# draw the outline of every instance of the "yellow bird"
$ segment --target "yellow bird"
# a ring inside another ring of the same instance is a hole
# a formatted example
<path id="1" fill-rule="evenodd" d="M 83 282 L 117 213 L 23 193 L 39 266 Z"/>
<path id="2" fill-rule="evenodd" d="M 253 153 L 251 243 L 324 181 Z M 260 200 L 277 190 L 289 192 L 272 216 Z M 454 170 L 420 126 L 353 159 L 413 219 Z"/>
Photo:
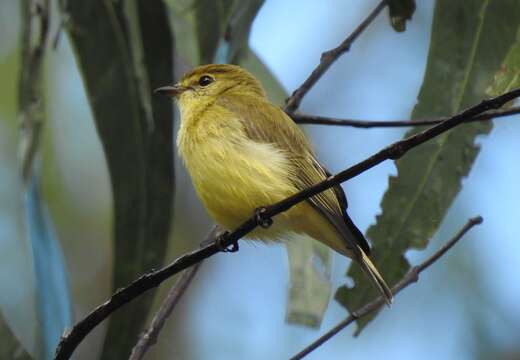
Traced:
<path id="1" fill-rule="evenodd" d="M 279 201 L 326 178 L 328 173 L 316 158 L 305 135 L 283 110 L 269 102 L 261 85 L 255 77 L 238 66 L 213 64 L 198 67 L 188 73 L 176 85 L 160 87 L 156 92 L 174 97 L 180 109 L 181 120 L 177 140 L 178 151 L 191 177 L 197 194 L 213 220 L 224 229 L 233 230 L 253 214 L 256 209 Z M 368 256 L 370 249 L 368 243 L 346 212 L 347 204 L 345 194 L 340 186 L 335 186 L 276 216 L 273 225 L 267 229 L 258 228 L 248 235 L 251 239 L 263 241 L 296 241 L 305 235 L 325 244 L 336 251 L 355 260 L 372 281 L 388 303 L 392 302 L 392 293 L 377 269 Z"/>

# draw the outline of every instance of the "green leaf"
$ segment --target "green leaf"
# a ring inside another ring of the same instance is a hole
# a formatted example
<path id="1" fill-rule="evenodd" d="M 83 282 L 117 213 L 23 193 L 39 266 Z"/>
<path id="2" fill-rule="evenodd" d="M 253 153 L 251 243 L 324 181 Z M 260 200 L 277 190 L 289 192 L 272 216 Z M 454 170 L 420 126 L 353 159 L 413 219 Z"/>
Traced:
<path id="1" fill-rule="evenodd" d="M 65 328 L 72 325 L 72 311 L 67 279 L 67 272 L 60 244 L 54 229 L 54 225 L 47 211 L 46 205 L 39 190 L 39 177 L 40 167 L 36 166 L 35 160 L 38 154 L 42 128 L 45 121 L 45 115 L 43 85 L 43 68 L 47 45 L 49 1 L 41 2 L 39 12 L 34 12 L 35 3 L 30 0 L 20 1 L 21 19 L 21 66 L 19 70 L 18 102 L 20 123 L 19 140 L 19 159 L 23 189 L 26 234 L 31 253 L 32 267 L 34 271 L 38 337 L 38 358 L 51 359 L 55 348 Z"/>
<path id="2" fill-rule="evenodd" d="M 388 3 L 389 10 L 389 14 L 391 25 L 396 32 L 402 32 L 406 30 L 406 22 L 411 20 L 413 13 L 415 12 L 416 6 L 415 0 L 390 0 Z"/>
<path id="3" fill-rule="evenodd" d="M 286 310 L 286 319 L 288 323 L 297 324 L 315 328 L 320 326 L 324 314 L 330 299 L 331 289 L 331 282 L 332 252 L 328 247 L 307 237 L 301 237 L 290 239 L 285 244 L 289 262 L 289 281 Z M 264 87 L 271 102 L 282 105 L 287 95 L 277 80 L 253 51 L 249 50 L 241 59 L 239 64 L 257 77 Z"/>
<path id="4" fill-rule="evenodd" d="M 374 244 L 373 259 L 390 285 L 395 284 L 410 266 L 402 255 L 409 248 L 424 248 L 441 223 L 446 212 L 461 188 L 461 181 L 469 172 L 479 150 L 473 141 L 479 135 L 488 133 L 491 129 L 491 122 L 475 122 L 466 124 L 415 149 L 396 163 L 398 175 L 389 178 L 389 187 L 381 203 L 382 214 L 377 217 L 377 223 L 369 228 L 367 234 Z M 453 114 L 482 100 L 486 90 L 514 42 L 520 22 L 520 2 L 515 0 L 493 1 L 477 0 L 463 1 L 438 0 L 435 8 L 427 66 L 422 86 L 412 115 L 414 119 L 434 117 Z M 353 311 L 377 295 L 359 269 L 353 266 L 348 273 L 356 283 L 354 290 L 343 286 L 336 294 L 336 299 L 350 311 Z M 374 317 L 366 317 L 358 322 L 359 330 Z M 416 129 L 408 132 L 405 136 L 409 136 L 420 130 Z"/>
<path id="5" fill-rule="evenodd" d="M 495 75 L 494 80 L 490 87 L 486 91 L 487 95 L 494 97 L 511 90 L 520 87 L 520 27 L 517 33 L 516 41 L 509 51 L 502 65 Z"/>
<path id="6" fill-rule="evenodd" d="M 181 54 L 193 64 L 204 64 L 216 62 L 229 63 L 238 63 L 241 57 L 247 53 L 250 27 L 264 0 L 196 0 L 191 4 L 187 1 L 168 1 L 175 17 L 174 26 L 177 34 L 184 34 L 179 39 L 179 47 Z"/>
<path id="7" fill-rule="evenodd" d="M 171 11 L 171 27 L 172 25 L 176 37 L 175 41 L 176 55 L 180 57 L 182 61 L 192 67 L 200 63 L 199 59 L 197 35 L 195 30 L 194 11 L 192 11 L 193 0 L 165 0 Z"/>
<path id="8" fill-rule="evenodd" d="M 66 29 L 72 44 L 94 116 L 98 133 L 103 146 L 110 175 L 113 195 L 114 241 L 114 289 L 126 285 L 143 273 L 162 264 L 165 252 L 170 224 L 173 188 L 173 167 L 172 136 L 173 104 L 167 99 L 151 99 L 150 92 L 153 87 L 173 82 L 173 42 L 166 9 L 161 0 L 142 0 L 125 3 L 126 8 L 111 1 L 101 3 L 78 0 L 67 0 L 60 3 L 63 16 L 68 19 Z M 127 357 L 141 329 L 151 305 L 152 292 L 134 302 L 112 317 L 106 338 L 103 359 L 118 359 Z"/>
<path id="9" fill-rule="evenodd" d="M 286 321 L 289 323 L 302 325 L 314 328 L 319 328 L 330 299 L 331 289 L 331 276 L 332 254 L 329 248 L 311 238 L 301 236 L 286 242 L 286 247 L 289 263 L 289 283 L 286 310 Z"/>
<path id="10" fill-rule="evenodd" d="M 264 1 L 262 0 L 249 0 L 245 1 L 237 1 L 234 7 L 233 12 L 230 18 L 225 31 L 224 41 L 228 44 L 229 48 L 228 53 L 228 62 L 233 63 L 238 63 L 241 57 L 246 56 L 249 48 L 248 45 L 251 25 Z"/>
<path id="11" fill-rule="evenodd" d="M 30 360 L 31 358 L 24 348 L 21 346 L 19 342 L 9 328 L 0 313 L 0 359 Z"/>
<path id="12" fill-rule="evenodd" d="M 219 42 L 223 35 L 233 7 L 234 0 L 196 0 L 194 3 L 194 23 L 198 41 L 199 63 L 205 64 L 214 62 Z"/>
<path id="13" fill-rule="evenodd" d="M 36 304 L 38 323 L 38 339 L 41 345 L 39 357 L 43 359 L 52 359 L 55 349 L 64 330 L 72 325 L 72 308 L 68 285 L 67 272 L 62 250 L 52 222 L 39 189 L 39 181 L 37 175 L 32 175 L 24 192 L 24 202 L 27 237 L 31 246 L 32 264 L 35 278 Z"/>

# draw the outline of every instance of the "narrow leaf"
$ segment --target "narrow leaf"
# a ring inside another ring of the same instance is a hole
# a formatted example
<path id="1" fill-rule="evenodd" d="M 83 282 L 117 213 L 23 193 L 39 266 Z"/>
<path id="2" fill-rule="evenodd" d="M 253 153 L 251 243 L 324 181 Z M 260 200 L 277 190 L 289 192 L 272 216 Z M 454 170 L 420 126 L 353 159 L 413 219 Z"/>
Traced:
<path id="1" fill-rule="evenodd" d="M 152 90 L 162 85 L 173 83 L 173 35 L 169 26 L 166 7 L 161 0 L 137 0 L 127 2 L 123 19 L 127 19 L 126 23 L 128 46 L 132 53 L 133 69 L 141 106 L 141 121 L 143 133 L 143 147 L 145 163 L 144 175 L 146 204 L 142 204 L 145 215 L 143 221 L 145 246 L 136 247 L 133 254 L 134 258 L 141 256 L 142 262 L 140 273 L 160 265 L 164 259 L 172 215 L 174 181 L 173 166 L 173 105 L 171 100 L 152 96 Z M 112 318 L 107 334 L 102 358 L 110 359 L 122 357 L 135 345 L 135 336 L 122 337 L 120 333 L 138 334 L 151 304 L 151 297 L 149 302 L 143 302 L 141 308 L 133 310 L 142 312 L 140 322 L 126 313 L 115 314 Z M 120 257 L 116 255 L 115 264 L 117 282 L 118 269 L 123 269 L 129 257 L 123 254 L 128 245 L 124 240 L 119 246 Z M 132 280 L 125 277 L 126 273 L 122 272 L 121 277 L 125 284 Z"/>
<path id="2" fill-rule="evenodd" d="M 47 42 L 49 22 L 49 0 L 38 3 L 28 0 L 20 2 L 22 15 L 21 32 L 21 66 L 19 76 L 19 115 L 21 124 L 19 145 L 21 176 L 24 187 L 25 200 L 24 205 L 27 234 L 32 256 L 32 265 L 35 276 L 36 310 L 38 321 L 38 357 L 42 359 L 52 359 L 55 348 L 64 329 L 72 324 L 72 313 L 65 264 L 59 243 L 39 191 L 38 167 L 34 164 L 39 152 L 39 144 L 45 115 L 43 89 L 43 64 Z"/>
<path id="3" fill-rule="evenodd" d="M 409 248 L 424 248 L 441 223 L 446 212 L 461 188 L 461 181 L 469 172 L 479 150 L 474 141 L 478 135 L 489 133 L 492 126 L 490 122 L 476 122 L 462 126 L 415 149 L 396 163 L 398 175 L 389 178 L 389 187 L 381 203 L 382 214 L 377 217 L 377 223 L 369 228 L 367 234 L 374 244 L 373 258 L 387 281 L 393 285 L 410 266 L 402 255 Z M 442 116 L 453 114 L 483 99 L 486 90 L 514 42 L 520 22 L 520 2 L 513 0 L 499 1 L 474 0 L 461 2 L 446 0 L 436 1 L 427 68 L 417 102 L 412 114 L 413 119 Z M 356 282 L 354 290 L 343 286 L 336 294 L 336 299 L 351 312 L 375 296 L 375 292 L 357 267 L 352 267 L 348 273 Z M 365 317 L 362 321 L 358 321 L 359 331 L 371 318 Z M 420 130 L 411 130 L 404 136 L 408 136 Z"/>
<path id="4" fill-rule="evenodd" d="M 196 0 L 194 4 L 194 22 L 197 35 L 199 55 L 199 62 L 202 64 L 212 63 L 216 55 L 219 42 L 225 30 L 234 4 L 234 0 Z"/>
<path id="5" fill-rule="evenodd" d="M 172 125 L 172 101 L 151 100 L 150 91 L 155 85 L 173 82 L 173 41 L 164 4 L 161 0 L 128 2 L 123 5 L 110 1 L 98 2 L 75 0 L 61 1 L 61 11 L 68 20 L 66 29 L 72 44 L 94 116 L 97 130 L 103 146 L 109 170 L 113 194 L 114 242 L 114 289 L 126 285 L 147 270 L 161 265 L 164 257 L 171 217 L 173 182 Z M 151 304 L 152 294 L 148 294 L 134 302 L 112 318 L 107 335 L 103 355 L 104 359 L 118 359 L 127 357 L 143 325 Z"/>
<path id="6" fill-rule="evenodd" d="M 182 1 L 168 1 L 175 18 L 174 26 L 177 33 L 183 34 L 179 41 L 180 52 L 193 64 L 204 64 L 216 62 L 225 63 L 238 63 L 241 56 L 246 56 L 248 49 L 248 42 L 251 25 L 258 11 L 263 3 L 263 0 L 247 0 L 243 1 L 231 0 L 196 0 L 190 5 Z M 197 46 L 192 46 L 195 41 Z"/>
<path id="7" fill-rule="evenodd" d="M 289 283 L 286 310 L 286 321 L 289 323 L 302 325 L 314 328 L 319 328 L 325 312 L 329 303 L 331 291 L 331 278 L 332 255 L 331 251 L 324 245 L 308 237 L 301 236 L 290 239 L 286 243 L 286 247 L 289 263 Z"/>
<path id="8" fill-rule="evenodd" d="M 25 204 L 28 236 L 31 246 L 32 259 L 35 276 L 37 314 L 39 322 L 39 331 L 42 343 L 41 354 L 42 359 L 52 359 L 55 348 L 64 330 L 72 325 L 72 312 L 65 265 L 62 251 L 51 223 L 47 210 L 42 203 L 38 182 L 35 176 L 32 176 L 25 193 Z"/>
<path id="9" fill-rule="evenodd" d="M 229 48 L 227 62 L 232 63 L 238 63 L 241 57 L 247 55 L 249 49 L 248 44 L 251 26 L 259 10 L 263 4 L 264 0 L 249 0 L 245 1 L 237 1 L 226 27 L 223 40 L 228 44 Z"/>

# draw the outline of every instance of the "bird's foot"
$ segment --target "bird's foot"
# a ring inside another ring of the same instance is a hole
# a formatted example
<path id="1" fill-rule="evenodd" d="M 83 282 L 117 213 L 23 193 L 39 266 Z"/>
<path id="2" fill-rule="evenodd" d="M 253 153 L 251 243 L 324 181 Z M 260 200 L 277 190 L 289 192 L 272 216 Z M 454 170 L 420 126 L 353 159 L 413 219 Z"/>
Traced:
<path id="1" fill-rule="evenodd" d="M 218 248 L 221 252 L 228 252 L 230 253 L 237 252 L 239 249 L 238 241 L 235 240 L 235 241 L 228 245 L 227 243 L 228 241 L 228 237 L 231 233 L 228 231 L 224 231 L 217 236 L 215 240 L 216 244 Z"/>
<path id="2" fill-rule="evenodd" d="M 273 222 L 272 218 L 264 216 L 267 211 L 267 207 L 258 207 L 260 208 L 256 208 L 254 213 L 255 219 L 258 225 L 266 229 L 270 227 L 273 223 Z"/>

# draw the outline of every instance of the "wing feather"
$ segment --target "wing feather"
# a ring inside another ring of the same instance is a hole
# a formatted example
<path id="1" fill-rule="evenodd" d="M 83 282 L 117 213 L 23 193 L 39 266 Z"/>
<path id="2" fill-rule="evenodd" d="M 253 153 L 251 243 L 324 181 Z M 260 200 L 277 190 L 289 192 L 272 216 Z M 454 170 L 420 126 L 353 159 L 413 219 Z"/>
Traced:
<path id="1" fill-rule="evenodd" d="M 273 144 L 281 150 L 286 152 L 294 164 L 297 176 L 292 179 L 297 189 L 302 190 L 323 180 L 330 175 L 316 158 L 305 136 L 299 127 L 279 108 L 266 101 L 252 98 L 242 99 L 235 94 L 231 97 L 221 96 L 216 103 L 231 111 L 237 116 L 242 117 L 245 133 L 254 141 Z M 307 200 L 309 204 L 330 222 L 342 236 L 347 247 L 357 253 L 357 249 L 349 242 L 353 241 L 368 254 L 370 250 L 367 241 L 351 220 L 346 212 L 347 202 L 343 189 L 339 185 L 314 196 Z"/>

